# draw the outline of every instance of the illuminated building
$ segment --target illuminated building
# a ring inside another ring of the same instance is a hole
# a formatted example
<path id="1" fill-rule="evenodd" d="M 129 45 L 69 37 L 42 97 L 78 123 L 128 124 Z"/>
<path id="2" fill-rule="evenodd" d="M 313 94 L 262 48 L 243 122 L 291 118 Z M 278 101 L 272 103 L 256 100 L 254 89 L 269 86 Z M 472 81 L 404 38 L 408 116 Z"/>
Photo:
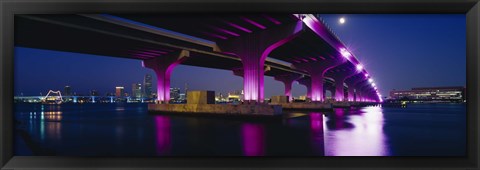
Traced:
<path id="1" fill-rule="evenodd" d="M 150 74 L 146 74 L 144 77 L 144 86 L 143 90 L 144 96 L 149 98 L 153 98 L 152 89 L 152 76 Z"/>
<path id="2" fill-rule="evenodd" d="M 124 97 L 124 87 L 116 87 L 116 91 L 115 96 L 118 97 Z"/>
<path id="3" fill-rule="evenodd" d="M 181 100 L 180 99 L 180 89 L 178 88 L 170 88 L 170 100 L 175 101 Z"/>
<path id="4" fill-rule="evenodd" d="M 227 97 L 228 101 L 241 101 L 243 98 L 243 90 L 239 90 L 232 92 L 228 93 L 228 96 Z"/>
<path id="5" fill-rule="evenodd" d="M 179 100 L 181 101 L 185 101 L 186 100 L 186 96 L 185 93 L 180 93 L 179 96 Z"/>
<path id="6" fill-rule="evenodd" d="M 142 86 L 139 82 L 138 84 L 132 84 L 132 97 L 137 98 L 142 98 Z"/>
<path id="7" fill-rule="evenodd" d="M 435 87 L 417 88 L 413 88 L 410 90 L 394 90 L 390 92 L 390 95 L 391 99 L 396 100 L 423 101 L 464 101 L 465 99 L 465 87 L 458 86 L 460 87 Z"/>

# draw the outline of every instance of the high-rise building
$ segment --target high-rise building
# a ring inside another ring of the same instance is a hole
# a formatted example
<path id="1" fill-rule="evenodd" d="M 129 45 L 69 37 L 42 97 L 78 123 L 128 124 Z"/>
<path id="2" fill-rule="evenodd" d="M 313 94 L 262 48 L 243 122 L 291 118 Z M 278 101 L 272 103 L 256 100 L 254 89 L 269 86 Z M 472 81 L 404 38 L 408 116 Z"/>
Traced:
<path id="1" fill-rule="evenodd" d="M 70 86 L 65 86 L 64 89 L 63 95 L 66 96 L 71 96 L 72 94 L 72 90 Z"/>
<path id="2" fill-rule="evenodd" d="M 139 83 L 135 84 L 132 84 L 132 97 L 138 98 L 142 98 L 142 85 Z"/>
<path id="3" fill-rule="evenodd" d="M 152 89 L 152 76 L 150 74 L 146 74 L 144 77 L 144 82 L 143 82 L 144 84 L 143 93 L 145 97 L 151 98 L 153 97 L 152 92 L 153 92 Z"/>
<path id="4" fill-rule="evenodd" d="M 124 87 L 118 86 L 120 87 L 116 87 L 116 91 L 115 96 L 118 97 L 124 97 Z"/>
<path id="5" fill-rule="evenodd" d="M 177 101 L 180 99 L 180 88 L 170 88 L 170 100 Z"/>

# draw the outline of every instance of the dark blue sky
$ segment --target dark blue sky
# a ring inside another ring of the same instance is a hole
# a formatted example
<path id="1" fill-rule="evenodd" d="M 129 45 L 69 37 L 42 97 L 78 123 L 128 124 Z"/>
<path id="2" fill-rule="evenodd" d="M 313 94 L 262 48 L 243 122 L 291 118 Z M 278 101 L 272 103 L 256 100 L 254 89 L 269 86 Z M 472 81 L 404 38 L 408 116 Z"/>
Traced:
<path id="1" fill-rule="evenodd" d="M 464 86 L 466 82 L 466 58 L 465 15 L 460 14 L 452 15 L 405 15 L 351 14 L 345 15 L 329 14 L 322 16 L 327 23 L 365 66 L 368 71 L 373 77 L 383 96 L 387 96 L 389 91 L 393 89 L 409 89 L 413 87 L 436 86 Z M 137 60 L 73 53 L 16 47 L 15 52 L 15 94 L 34 95 L 45 94 L 49 89 L 56 90 L 63 90 L 64 85 L 70 85 L 75 92 L 84 94 L 93 89 L 97 90 L 103 95 L 108 92 L 114 92 L 115 86 L 124 86 L 130 94 L 132 83 L 142 83 L 144 74 L 154 74 L 154 72 L 141 66 L 141 61 Z M 186 82 L 189 89 L 204 90 L 213 90 L 224 93 L 230 91 L 242 89 L 242 78 L 233 75 L 231 71 L 185 66 L 177 66 L 173 71 L 171 83 L 172 87 L 182 87 L 182 92 Z M 265 97 L 283 94 L 283 84 L 270 77 L 265 77 Z M 293 87 L 293 95 L 298 96 L 306 93 L 306 88 L 295 83 Z M 346 24 L 339 24 L 338 19 L 343 16 L 346 20 Z"/>

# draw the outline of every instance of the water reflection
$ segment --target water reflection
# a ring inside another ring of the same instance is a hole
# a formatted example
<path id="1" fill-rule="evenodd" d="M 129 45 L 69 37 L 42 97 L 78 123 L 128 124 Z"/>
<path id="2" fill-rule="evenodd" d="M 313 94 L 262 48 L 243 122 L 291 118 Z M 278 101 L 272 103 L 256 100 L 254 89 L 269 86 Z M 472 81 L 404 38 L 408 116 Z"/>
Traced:
<path id="1" fill-rule="evenodd" d="M 165 155 L 169 153 L 170 153 L 172 145 L 171 140 L 171 127 L 170 118 L 165 116 L 157 115 L 156 115 L 154 119 L 155 119 L 156 135 L 156 142 L 157 154 L 160 155 Z"/>
<path id="2" fill-rule="evenodd" d="M 339 110 L 335 110 L 335 116 L 328 116 L 325 122 L 328 127 L 325 131 L 325 146 L 328 146 L 325 151 L 326 156 L 382 156 L 389 155 L 387 148 L 386 136 L 383 131 L 384 117 L 383 119 L 382 107 L 365 107 L 356 113 L 355 110 L 349 110 L 353 113 L 348 115 L 348 120 L 346 117 L 346 113 Z M 345 128 L 345 125 L 349 126 L 352 128 Z M 331 126 L 328 126 L 330 122 Z M 343 114 L 336 113 L 338 112 Z"/>
<path id="3" fill-rule="evenodd" d="M 310 113 L 310 124 L 311 130 L 312 148 L 313 148 L 315 153 L 318 154 L 323 154 L 324 152 L 324 132 L 323 127 L 324 129 L 323 123 L 324 125 L 323 119 L 324 115 L 321 113 L 313 112 L 315 113 Z"/>
<path id="4" fill-rule="evenodd" d="M 244 124 L 243 124 L 241 128 L 243 140 L 243 152 L 245 156 L 261 156 L 265 155 L 265 132 L 264 125 L 260 124 L 246 123 Z"/>
<path id="5" fill-rule="evenodd" d="M 41 105 L 41 111 L 39 112 L 30 112 L 30 122 L 29 120 L 30 126 L 30 131 L 33 132 L 37 126 L 39 129 L 40 141 L 44 142 L 44 144 L 48 140 L 52 140 L 56 141 L 61 139 L 61 124 L 62 116 L 63 112 L 61 110 L 61 106 L 57 105 Z M 39 125 L 36 123 L 39 122 Z"/>
<path id="6" fill-rule="evenodd" d="M 348 120 L 351 113 L 349 112 L 347 116 L 346 109 L 342 108 L 335 108 L 333 113 L 328 113 L 327 115 L 328 119 L 326 122 L 327 128 L 331 130 L 339 130 L 349 128 L 354 128 L 354 125 L 351 123 L 346 120 Z"/>
<path id="7" fill-rule="evenodd" d="M 271 121 L 229 120 L 221 118 L 202 118 L 186 116 L 156 115 L 147 114 L 147 105 L 142 105 L 143 109 L 136 104 L 126 104 L 121 107 L 116 104 L 103 105 L 75 104 L 62 104 L 62 106 L 33 104 L 19 104 L 16 108 L 16 123 L 18 139 L 26 142 L 16 142 L 17 149 L 15 155 L 32 155 L 21 150 L 32 150 L 37 155 L 82 156 L 189 156 L 197 155 L 208 156 L 354 156 L 379 156 L 383 155 L 408 156 L 417 155 L 426 156 L 433 155 L 437 156 L 464 155 L 465 128 L 462 123 L 465 119 L 465 105 L 457 105 L 455 109 L 448 105 L 429 105 L 411 106 L 407 108 L 384 108 L 376 107 L 336 109 L 332 112 L 300 112 L 286 113 L 284 121 Z M 86 143 L 83 139 L 89 139 Z"/>

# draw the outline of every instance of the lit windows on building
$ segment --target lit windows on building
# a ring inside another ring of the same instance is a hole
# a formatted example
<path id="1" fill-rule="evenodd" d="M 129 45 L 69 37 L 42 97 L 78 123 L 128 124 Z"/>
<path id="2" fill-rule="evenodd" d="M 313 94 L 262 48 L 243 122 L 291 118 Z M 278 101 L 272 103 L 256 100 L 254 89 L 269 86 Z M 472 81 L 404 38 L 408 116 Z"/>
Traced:
<path id="1" fill-rule="evenodd" d="M 400 91 L 396 90 L 391 91 L 390 94 L 391 99 L 396 100 L 401 100 L 424 101 L 464 101 L 465 99 L 465 87 L 429 87 L 427 88 L 413 88 L 410 90 L 404 90 Z"/>
<path id="2" fill-rule="evenodd" d="M 137 98 L 137 99 L 142 98 L 142 85 L 139 83 L 135 84 L 132 84 L 132 97 Z"/>
<path id="3" fill-rule="evenodd" d="M 180 89 L 178 88 L 170 88 L 170 100 L 176 102 L 174 101 L 179 101 L 180 99 Z"/>

